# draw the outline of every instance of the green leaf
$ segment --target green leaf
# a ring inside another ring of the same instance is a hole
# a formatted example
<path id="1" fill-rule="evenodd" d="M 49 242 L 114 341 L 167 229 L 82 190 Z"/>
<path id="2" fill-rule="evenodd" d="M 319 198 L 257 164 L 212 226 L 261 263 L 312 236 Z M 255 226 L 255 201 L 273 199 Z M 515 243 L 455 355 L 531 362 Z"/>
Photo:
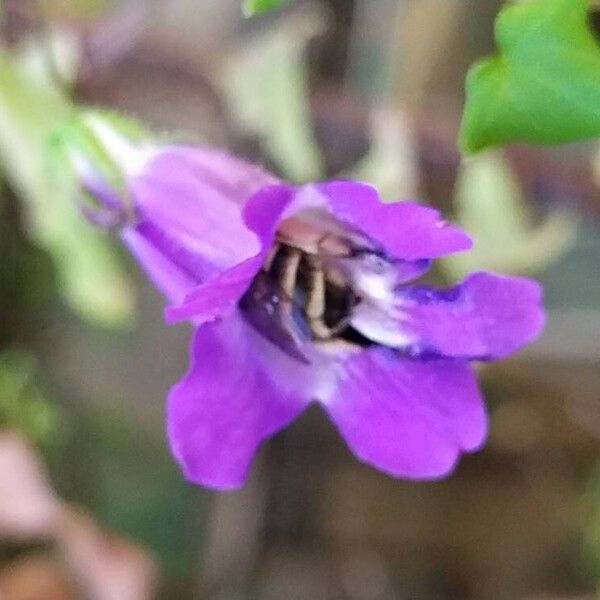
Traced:
<path id="1" fill-rule="evenodd" d="M 552 213 L 537 225 L 528 210 L 527 203 L 519 184 L 501 153 L 497 152 L 488 152 L 463 161 L 455 192 L 456 215 L 454 220 L 473 236 L 475 244 L 471 251 L 457 254 L 445 259 L 441 264 L 452 278 L 460 278 L 472 271 L 482 269 L 516 274 L 529 273 L 545 268 L 571 247 L 576 237 L 577 229 L 573 218 L 562 212 Z"/>
<path id="2" fill-rule="evenodd" d="M 249 16 L 254 16 L 274 10 L 283 6 L 291 0 L 244 0 L 243 9 L 244 15 Z"/>
<path id="3" fill-rule="evenodd" d="M 73 111 L 69 101 L 47 75 L 31 71 L 13 55 L 0 49 L 0 164 L 7 178 L 26 204 L 25 211 L 30 237 L 51 255 L 56 265 L 60 290 L 66 299 L 81 315 L 97 324 L 108 326 L 120 325 L 132 317 L 134 304 L 132 288 L 122 269 L 109 239 L 89 226 L 79 214 L 67 187 L 58 185 L 49 172 L 47 161 L 47 143 L 50 133 Z"/>
<path id="4" fill-rule="evenodd" d="M 320 29 L 321 15 L 309 10 L 291 16 L 274 30 L 265 32 L 260 37 L 244 44 L 221 71 L 220 85 L 227 99 L 233 116 L 240 125 L 250 133 L 259 135 L 272 159 L 290 180 L 301 182 L 319 179 L 323 173 L 322 156 L 311 130 L 312 117 L 308 103 L 308 78 L 304 57 L 304 51 L 308 42 Z"/>
<path id="5" fill-rule="evenodd" d="M 496 21 L 495 34 L 499 54 L 476 63 L 471 69 L 466 79 L 466 104 L 463 117 L 460 139 L 461 148 L 467 153 L 475 153 L 485 148 L 519 140 L 543 144 L 563 143 L 600 136 L 600 48 L 588 20 L 588 0 L 527 0 L 518 4 L 507 6 L 500 13 Z"/>
<path id="6" fill-rule="evenodd" d="M 24 353 L 10 350 L 0 353 L 0 423 L 1 427 L 15 428 L 25 433 L 27 438 L 44 447 L 52 446 L 62 441 L 65 433 L 65 416 L 59 408 L 48 400 L 34 384 L 34 376 L 36 364 L 33 357 Z"/>

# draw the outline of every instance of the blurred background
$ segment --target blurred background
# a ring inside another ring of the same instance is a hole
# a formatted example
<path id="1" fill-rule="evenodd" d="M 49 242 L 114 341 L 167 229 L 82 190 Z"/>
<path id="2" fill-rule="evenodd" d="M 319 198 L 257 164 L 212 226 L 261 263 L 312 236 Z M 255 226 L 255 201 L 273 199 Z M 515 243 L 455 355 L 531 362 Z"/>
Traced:
<path id="1" fill-rule="evenodd" d="M 600 581 L 600 147 L 596 142 L 549 148 L 515 145 L 461 161 L 456 142 L 466 70 L 475 59 L 494 51 L 493 21 L 502 3 L 497 0 L 296 0 L 268 15 L 244 20 L 239 0 L 3 0 L 0 11 L 0 600 L 148 600 L 152 599 L 293 600 L 594 600 Z M 113 238 L 91 231 L 77 212 L 73 200 L 48 167 L 45 139 L 75 104 L 106 106 L 137 117 L 165 138 L 218 145 L 258 162 L 292 182 L 349 176 L 376 184 L 386 199 L 416 199 L 438 207 L 476 237 L 476 250 L 440 264 L 437 277 L 448 283 L 477 268 L 531 275 L 543 281 L 550 318 L 544 337 L 514 359 L 480 369 L 492 420 L 490 440 L 483 452 L 464 457 L 452 478 L 431 484 L 396 481 L 357 463 L 316 407 L 264 446 L 247 487 L 236 493 L 216 494 L 185 484 L 165 445 L 163 411 L 166 392 L 187 368 L 188 329 L 163 324 L 162 300 Z"/>

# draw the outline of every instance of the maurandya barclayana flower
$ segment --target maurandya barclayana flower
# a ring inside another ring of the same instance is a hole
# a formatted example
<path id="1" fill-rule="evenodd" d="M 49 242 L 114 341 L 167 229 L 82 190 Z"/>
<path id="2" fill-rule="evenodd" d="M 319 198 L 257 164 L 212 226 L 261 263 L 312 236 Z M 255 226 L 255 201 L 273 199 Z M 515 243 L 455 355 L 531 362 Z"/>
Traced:
<path id="1" fill-rule="evenodd" d="M 220 489 L 237 488 L 245 482 L 253 455 L 264 440 L 294 420 L 312 402 L 320 403 L 358 459 L 394 476 L 415 479 L 439 478 L 451 471 L 461 453 L 479 449 L 486 435 L 486 412 L 470 361 L 487 361 L 508 356 L 536 337 L 544 324 L 540 285 L 528 279 L 478 272 L 448 290 L 410 284 L 429 269 L 432 259 L 469 248 L 472 242 L 463 231 L 442 221 L 437 210 L 407 202 L 382 204 L 373 186 L 343 180 L 295 187 L 280 182 L 260 169 L 221 152 L 193 147 L 167 147 L 149 154 L 128 178 L 129 208 L 92 182 L 88 187 L 104 205 L 95 220 L 119 224 L 123 240 L 168 300 L 167 322 L 189 320 L 194 326 L 191 365 L 185 377 L 171 389 L 168 400 L 168 434 L 173 453 L 190 481 Z"/>

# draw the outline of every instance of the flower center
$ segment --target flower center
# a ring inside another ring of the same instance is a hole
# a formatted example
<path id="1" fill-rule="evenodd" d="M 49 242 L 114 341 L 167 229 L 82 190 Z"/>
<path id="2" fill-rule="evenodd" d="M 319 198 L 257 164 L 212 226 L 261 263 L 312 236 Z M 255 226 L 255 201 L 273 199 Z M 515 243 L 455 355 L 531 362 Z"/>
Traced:
<path id="1" fill-rule="evenodd" d="M 291 228 L 285 226 L 279 229 L 276 241 L 264 265 L 241 300 L 240 307 L 247 321 L 264 337 L 268 339 L 289 355 L 306 362 L 306 345 L 311 344 L 327 350 L 355 347 L 364 347 L 373 343 L 350 326 L 353 309 L 361 302 L 362 292 L 356 290 L 351 274 L 353 261 L 362 260 L 365 253 L 376 257 L 375 251 L 363 246 L 357 247 L 354 242 L 337 234 L 326 233 L 312 240 L 306 234 L 299 237 L 290 235 Z"/>

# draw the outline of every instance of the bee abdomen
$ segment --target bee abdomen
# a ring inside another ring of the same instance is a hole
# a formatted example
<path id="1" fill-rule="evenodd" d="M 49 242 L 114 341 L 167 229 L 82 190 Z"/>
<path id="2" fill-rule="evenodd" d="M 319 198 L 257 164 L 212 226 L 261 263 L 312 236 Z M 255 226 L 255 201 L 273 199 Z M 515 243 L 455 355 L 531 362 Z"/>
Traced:
<path id="1" fill-rule="evenodd" d="M 352 310 L 358 301 L 350 286 L 340 285 L 339 278 L 330 273 L 319 255 L 309 253 L 280 241 L 274 247 L 263 267 L 242 299 L 240 306 L 248 322 L 265 337 L 289 355 L 306 361 L 302 346 L 312 341 L 329 341 L 342 338 L 348 328 Z"/>

